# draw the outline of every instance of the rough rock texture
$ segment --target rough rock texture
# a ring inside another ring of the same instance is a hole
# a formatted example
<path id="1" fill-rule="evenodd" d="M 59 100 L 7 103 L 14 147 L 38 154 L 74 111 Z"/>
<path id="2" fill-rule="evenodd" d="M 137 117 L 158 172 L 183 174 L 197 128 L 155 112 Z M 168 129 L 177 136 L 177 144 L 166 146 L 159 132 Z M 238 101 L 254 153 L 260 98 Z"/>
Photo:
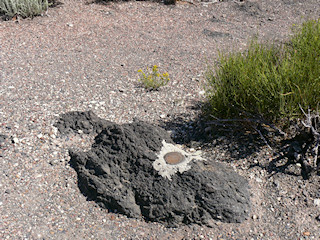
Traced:
<path id="1" fill-rule="evenodd" d="M 58 128 L 59 132 L 63 134 L 68 134 L 72 132 L 78 132 L 80 129 L 83 133 L 87 134 L 92 133 L 97 133 L 101 132 L 101 130 L 110 124 L 112 123 L 108 121 L 100 118 L 95 114 L 91 111 L 82 112 L 78 111 L 73 111 L 61 115 L 60 119 L 53 125 Z"/>
<path id="2" fill-rule="evenodd" d="M 177 226 L 181 224 L 195 223 L 211 226 L 214 220 L 220 220 L 226 222 L 241 222 L 248 217 L 250 206 L 248 184 L 245 179 L 223 165 L 218 163 L 208 163 L 208 161 L 190 161 L 190 170 L 175 173 L 170 179 L 161 176 L 153 166 L 163 145 L 163 139 L 167 143 L 173 143 L 169 135 L 164 129 L 142 122 L 136 122 L 120 125 L 112 123 L 106 124 L 104 129 L 97 135 L 90 151 L 86 152 L 75 152 L 70 150 L 71 164 L 78 173 L 78 184 L 80 189 L 89 199 L 97 201 L 99 205 L 131 217 L 142 218 L 148 221 L 162 222 L 168 226 Z M 77 126 L 84 125 L 75 118 L 83 114 L 73 114 Z M 65 115 L 70 125 L 75 126 L 69 115 Z M 94 120 L 85 119 L 95 125 Z M 59 122 L 64 122 L 62 117 Z"/>

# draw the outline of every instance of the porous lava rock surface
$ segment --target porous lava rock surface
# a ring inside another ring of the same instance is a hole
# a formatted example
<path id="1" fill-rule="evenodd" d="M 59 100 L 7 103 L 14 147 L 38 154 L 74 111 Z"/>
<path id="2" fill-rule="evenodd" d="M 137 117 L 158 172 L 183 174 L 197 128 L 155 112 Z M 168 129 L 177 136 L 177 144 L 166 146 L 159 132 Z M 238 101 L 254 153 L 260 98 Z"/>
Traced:
<path id="1" fill-rule="evenodd" d="M 59 119 L 54 125 L 59 131 L 62 134 L 79 133 L 79 130 L 86 134 L 95 133 L 99 133 L 104 128 L 110 124 L 112 124 L 111 122 L 100 118 L 92 111 L 87 111 L 83 112 L 79 111 L 72 111 L 61 115 Z"/>
<path id="2" fill-rule="evenodd" d="M 247 218 L 250 210 L 250 195 L 247 181 L 232 170 L 220 163 L 203 160 L 191 160 L 186 171 L 178 171 L 169 178 L 161 175 L 154 167 L 154 162 L 158 160 L 159 154 L 164 144 L 174 144 L 168 133 L 162 128 L 138 121 L 132 123 L 120 125 L 108 122 L 95 138 L 91 150 L 84 152 L 69 151 L 71 158 L 70 163 L 78 174 L 78 184 L 80 189 L 90 200 L 94 200 L 101 206 L 133 218 L 142 218 L 148 221 L 161 222 L 170 227 L 194 223 L 202 225 L 212 226 L 215 220 L 227 222 L 241 222 Z M 69 126 L 82 126 L 78 118 L 84 119 L 95 126 L 87 116 L 92 115 L 94 120 L 102 121 L 92 113 L 77 113 L 65 114 Z M 76 124 L 71 124 L 72 115 Z M 62 127 L 63 117 L 59 120 Z"/>

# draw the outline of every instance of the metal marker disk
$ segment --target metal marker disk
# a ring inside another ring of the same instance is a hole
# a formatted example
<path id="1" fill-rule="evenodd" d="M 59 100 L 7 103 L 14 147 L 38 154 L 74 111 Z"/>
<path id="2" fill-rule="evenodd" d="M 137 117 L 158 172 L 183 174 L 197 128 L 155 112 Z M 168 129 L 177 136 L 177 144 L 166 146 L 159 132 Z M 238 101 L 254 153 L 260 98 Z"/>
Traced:
<path id="1" fill-rule="evenodd" d="M 165 160 L 167 164 L 174 165 L 178 164 L 184 161 L 185 160 L 185 156 L 179 152 L 169 152 L 164 155 L 164 160 Z"/>

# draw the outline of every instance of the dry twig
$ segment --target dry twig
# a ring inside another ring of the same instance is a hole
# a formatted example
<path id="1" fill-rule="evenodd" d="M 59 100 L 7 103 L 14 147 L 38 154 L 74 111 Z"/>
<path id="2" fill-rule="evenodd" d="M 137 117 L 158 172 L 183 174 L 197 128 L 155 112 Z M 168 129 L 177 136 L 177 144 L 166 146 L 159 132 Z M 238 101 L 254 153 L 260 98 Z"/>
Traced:
<path id="1" fill-rule="evenodd" d="M 319 124 L 318 119 L 320 118 L 318 112 L 315 114 L 311 114 L 310 108 L 309 110 L 308 108 L 308 113 L 305 112 L 299 104 L 299 106 L 300 108 L 304 115 L 305 115 L 306 119 L 304 122 L 302 119 L 301 123 L 302 123 L 304 127 L 309 128 L 314 137 L 316 142 L 315 146 L 312 150 L 312 151 L 314 154 L 314 167 L 318 170 L 320 165 L 318 163 L 318 151 L 320 139 L 320 135 L 318 127 Z"/>

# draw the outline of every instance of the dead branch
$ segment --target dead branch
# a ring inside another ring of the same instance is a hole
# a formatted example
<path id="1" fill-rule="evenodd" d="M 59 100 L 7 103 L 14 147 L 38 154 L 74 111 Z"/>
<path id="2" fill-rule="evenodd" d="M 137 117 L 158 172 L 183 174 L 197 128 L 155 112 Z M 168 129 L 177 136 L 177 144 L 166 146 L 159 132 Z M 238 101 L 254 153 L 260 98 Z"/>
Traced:
<path id="1" fill-rule="evenodd" d="M 318 165 L 318 151 L 320 139 L 320 134 L 318 130 L 318 123 L 320 122 L 316 121 L 319 119 L 319 115 L 318 111 L 317 114 L 311 114 L 310 108 L 309 110 L 308 108 L 308 113 L 305 112 L 301 106 L 300 104 L 299 106 L 301 110 L 305 116 L 306 119 L 303 121 L 302 119 L 301 124 L 302 122 L 303 126 L 311 130 L 311 134 L 312 133 L 314 137 L 316 142 L 315 146 L 312 150 L 312 151 L 314 154 L 314 166 L 318 171 L 319 166 Z"/>

